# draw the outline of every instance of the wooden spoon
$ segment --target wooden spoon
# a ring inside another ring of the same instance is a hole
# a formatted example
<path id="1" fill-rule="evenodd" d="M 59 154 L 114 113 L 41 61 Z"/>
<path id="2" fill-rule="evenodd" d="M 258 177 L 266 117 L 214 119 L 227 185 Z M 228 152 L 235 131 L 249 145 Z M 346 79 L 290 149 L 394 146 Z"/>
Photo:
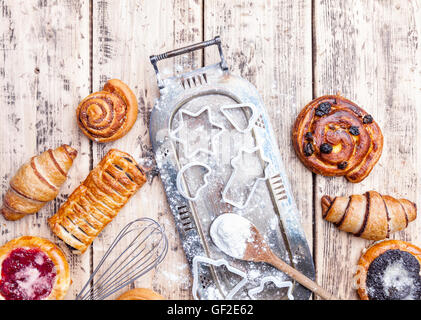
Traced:
<path id="1" fill-rule="evenodd" d="M 237 214 L 226 213 L 221 215 L 215 219 L 210 228 L 210 236 L 218 248 L 226 254 L 235 258 L 247 261 L 260 262 L 265 262 L 270 264 L 283 272 L 322 298 L 328 300 L 338 300 L 338 298 L 324 289 L 315 282 L 298 271 L 289 265 L 274 254 L 257 229 L 249 220 Z M 246 231 L 247 227 L 250 232 Z"/>

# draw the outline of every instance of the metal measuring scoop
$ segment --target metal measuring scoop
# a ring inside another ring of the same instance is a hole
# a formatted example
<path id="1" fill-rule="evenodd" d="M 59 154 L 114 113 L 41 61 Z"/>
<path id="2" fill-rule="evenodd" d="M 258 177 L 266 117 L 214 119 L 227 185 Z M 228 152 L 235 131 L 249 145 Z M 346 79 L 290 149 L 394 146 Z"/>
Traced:
<path id="1" fill-rule="evenodd" d="M 265 262 L 270 264 L 283 272 L 322 298 L 328 300 L 337 300 L 338 298 L 324 289 L 315 282 L 298 271 L 289 265 L 274 254 L 257 229 L 249 220 L 237 214 L 226 213 L 221 215 L 214 220 L 210 228 L 210 236 L 217 247 L 226 254 L 232 257 L 246 261 L 259 262 Z M 233 231 L 235 234 L 235 243 L 227 244 L 228 237 L 224 238 L 227 231 Z M 226 224 L 230 224 L 233 228 L 227 226 Z M 237 229 L 238 233 L 233 230 Z M 247 231 L 245 228 L 249 228 Z"/>

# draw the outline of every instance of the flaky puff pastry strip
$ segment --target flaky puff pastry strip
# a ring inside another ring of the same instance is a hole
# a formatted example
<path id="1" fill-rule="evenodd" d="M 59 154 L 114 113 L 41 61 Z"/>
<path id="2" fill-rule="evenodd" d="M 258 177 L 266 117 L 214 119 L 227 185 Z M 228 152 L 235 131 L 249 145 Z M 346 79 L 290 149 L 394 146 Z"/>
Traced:
<path id="1" fill-rule="evenodd" d="M 58 212 L 49 219 L 49 225 L 53 232 L 68 245 L 76 249 L 76 253 L 83 254 L 93 241 L 105 227 L 118 213 L 129 200 L 143 185 L 146 181 L 146 177 L 144 171 L 129 154 L 112 148 L 89 174 L 85 180 L 69 197 L 67 201 L 59 208 Z"/>

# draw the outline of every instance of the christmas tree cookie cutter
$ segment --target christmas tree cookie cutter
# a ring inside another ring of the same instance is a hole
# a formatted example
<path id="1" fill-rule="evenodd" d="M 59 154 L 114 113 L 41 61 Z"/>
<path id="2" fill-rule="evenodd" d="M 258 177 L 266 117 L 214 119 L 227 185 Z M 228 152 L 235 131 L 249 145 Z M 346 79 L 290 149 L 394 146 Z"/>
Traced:
<path id="1" fill-rule="evenodd" d="M 194 161 L 187 164 L 180 169 L 177 175 L 176 181 L 176 185 L 179 192 L 182 196 L 191 201 L 196 201 L 199 197 L 201 191 L 208 185 L 209 181 L 208 182 L 208 177 L 211 173 L 211 169 L 207 164 L 195 161 Z M 207 170 L 203 177 L 203 181 L 204 183 L 198 188 L 193 196 L 186 191 L 182 184 L 183 183 L 182 178 L 183 180 L 184 173 L 194 167 L 201 167 Z"/>
<path id="2" fill-rule="evenodd" d="M 240 104 L 236 104 L 224 105 L 220 107 L 220 110 L 226 118 L 236 130 L 242 133 L 246 133 L 250 131 L 254 127 L 257 120 L 258 119 L 260 114 L 257 109 L 255 105 L 251 103 L 242 103 Z M 246 108 L 250 109 L 251 113 L 247 126 L 245 128 L 241 128 L 238 123 L 230 113 L 229 110 L 240 109 L 245 109 Z"/>
<path id="3" fill-rule="evenodd" d="M 246 273 L 238 269 L 231 266 L 225 259 L 221 259 L 215 260 L 207 257 L 201 256 L 196 256 L 193 258 L 192 269 L 193 278 L 192 293 L 195 300 L 199 300 L 198 294 L 199 286 L 199 264 L 207 264 L 212 266 L 217 267 L 225 266 L 228 271 L 241 277 L 242 278 L 228 293 L 225 297 L 226 300 L 231 300 L 240 289 L 244 287 L 248 280 Z"/>
<path id="4" fill-rule="evenodd" d="M 231 164 L 233 171 L 222 193 L 222 199 L 223 201 L 236 207 L 239 209 L 243 209 L 247 207 L 260 181 L 264 181 L 269 178 L 268 169 L 270 165 L 270 160 L 264 157 L 261 151 L 260 147 L 256 147 L 249 149 L 240 149 L 239 154 L 231 160 Z M 228 195 L 229 191 L 232 187 L 236 185 L 236 181 L 238 172 L 242 170 L 237 164 L 240 160 L 243 152 L 250 154 L 258 152 L 262 163 L 263 177 L 256 177 L 254 182 L 245 201 L 242 203 L 233 199 L 230 199 Z"/>
<path id="5" fill-rule="evenodd" d="M 275 286 L 281 289 L 282 288 L 288 288 L 287 295 L 288 299 L 290 300 L 294 300 L 294 297 L 292 293 L 293 287 L 293 283 L 290 281 L 282 281 L 279 279 L 275 277 L 271 276 L 268 276 L 261 279 L 260 282 L 259 286 L 248 290 L 248 294 L 251 299 L 256 300 L 256 295 L 260 293 L 265 290 L 265 287 L 266 283 L 272 282 Z"/>
<path id="6" fill-rule="evenodd" d="M 199 153 L 202 152 L 211 155 L 215 155 L 214 145 L 214 141 L 226 130 L 221 126 L 212 120 L 211 115 L 211 107 L 207 106 L 201 109 L 195 113 L 183 109 L 179 111 L 179 122 L 178 126 L 175 130 L 169 131 L 169 134 L 172 139 L 180 143 L 185 147 L 188 148 L 190 147 L 187 141 L 179 136 L 180 131 L 184 129 L 185 124 L 184 123 L 183 115 L 186 115 L 192 118 L 197 118 L 205 112 L 208 114 L 207 120 L 212 127 L 219 129 L 219 132 L 215 134 L 209 133 L 209 135 L 202 134 L 200 137 L 202 139 L 209 139 L 208 144 L 208 148 L 203 148 L 199 147 L 191 152 L 187 152 L 184 156 L 188 159 L 191 159 Z M 168 127 L 171 128 L 171 125 Z M 187 136 L 190 137 L 190 134 Z"/>

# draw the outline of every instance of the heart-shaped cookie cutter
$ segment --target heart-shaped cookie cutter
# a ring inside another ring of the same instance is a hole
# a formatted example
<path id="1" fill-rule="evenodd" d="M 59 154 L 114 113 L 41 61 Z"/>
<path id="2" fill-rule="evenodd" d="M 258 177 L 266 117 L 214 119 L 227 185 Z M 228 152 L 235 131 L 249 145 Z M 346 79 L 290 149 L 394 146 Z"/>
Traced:
<path id="1" fill-rule="evenodd" d="M 279 279 L 275 277 L 271 276 L 268 276 L 261 279 L 260 282 L 259 286 L 248 290 L 248 294 L 251 299 L 256 300 L 256 294 L 262 292 L 265 288 L 266 283 L 271 282 L 277 287 L 280 288 L 288 288 L 287 295 L 288 299 L 290 300 L 294 300 L 294 297 L 292 293 L 293 285 L 294 284 L 290 281 L 282 281 Z"/>
<path id="2" fill-rule="evenodd" d="M 259 113 L 255 105 L 251 103 L 244 103 L 240 104 L 236 104 L 224 105 L 220 107 L 220 110 L 227 119 L 236 130 L 242 133 L 246 133 L 248 132 L 254 127 L 257 120 L 260 114 Z M 249 119 L 248 118 L 248 123 L 247 127 L 243 129 L 238 126 L 238 124 L 233 118 L 228 111 L 228 110 L 237 109 L 243 109 L 248 107 L 251 111 L 251 115 Z"/>
<path id="3" fill-rule="evenodd" d="M 230 291 L 225 297 L 226 300 L 231 300 L 234 296 L 247 282 L 247 277 L 246 273 L 240 270 L 229 265 L 226 259 L 221 259 L 215 260 L 207 257 L 201 256 L 196 256 L 193 258 L 192 269 L 193 278 L 192 293 L 194 299 L 199 300 L 199 298 L 197 294 L 199 286 L 199 272 L 198 264 L 203 263 L 217 267 L 224 266 L 228 269 L 227 270 L 241 277 L 242 278 Z"/>
<path id="4" fill-rule="evenodd" d="M 214 140 L 225 131 L 224 127 L 223 127 L 211 120 L 211 110 L 209 106 L 201 108 L 198 112 L 194 113 L 187 110 L 180 110 L 179 121 L 178 127 L 174 130 L 169 130 L 169 136 L 174 140 L 186 146 L 186 141 L 177 135 L 184 126 L 183 113 L 193 118 L 199 117 L 202 113 L 207 112 L 208 114 L 208 122 L 213 126 L 221 130 L 219 132 L 210 137 L 210 145 L 211 143 L 210 149 L 212 150 L 207 149 L 199 148 L 195 150 L 191 153 L 185 155 L 187 159 L 191 159 L 199 153 L 202 152 L 211 155 L 215 155 L 214 144 Z M 171 129 L 171 123 L 169 127 Z"/>
<path id="5" fill-rule="evenodd" d="M 259 181 L 263 181 L 267 180 L 269 176 L 268 172 L 268 168 L 270 164 L 270 160 L 264 157 L 261 151 L 260 147 L 256 147 L 248 149 L 245 148 L 240 150 L 238 155 L 231 159 L 231 166 L 233 167 L 233 171 L 222 193 L 222 197 L 223 201 L 236 207 L 239 209 L 243 209 L 247 206 L 257 187 Z M 229 189 L 231 188 L 234 183 L 235 177 L 238 171 L 238 167 L 235 163 L 239 160 L 243 152 L 251 154 L 256 152 L 257 150 L 260 155 L 261 160 L 268 165 L 263 166 L 264 177 L 257 177 L 253 184 L 253 185 L 245 202 L 242 204 L 226 197 Z"/>
<path id="6" fill-rule="evenodd" d="M 207 178 L 211 173 L 211 169 L 207 164 L 195 161 L 194 161 L 187 164 L 180 169 L 177 175 L 176 181 L 176 185 L 179 192 L 182 196 L 191 201 L 195 201 L 197 200 L 202 189 L 206 188 L 209 182 Z M 187 193 L 187 191 L 183 188 L 182 183 L 183 176 L 186 171 L 193 167 L 202 167 L 206 169 L 208 171 L 203 175 L 204 184 L 197 189 L 195 194 L 193 197 Z"/>

